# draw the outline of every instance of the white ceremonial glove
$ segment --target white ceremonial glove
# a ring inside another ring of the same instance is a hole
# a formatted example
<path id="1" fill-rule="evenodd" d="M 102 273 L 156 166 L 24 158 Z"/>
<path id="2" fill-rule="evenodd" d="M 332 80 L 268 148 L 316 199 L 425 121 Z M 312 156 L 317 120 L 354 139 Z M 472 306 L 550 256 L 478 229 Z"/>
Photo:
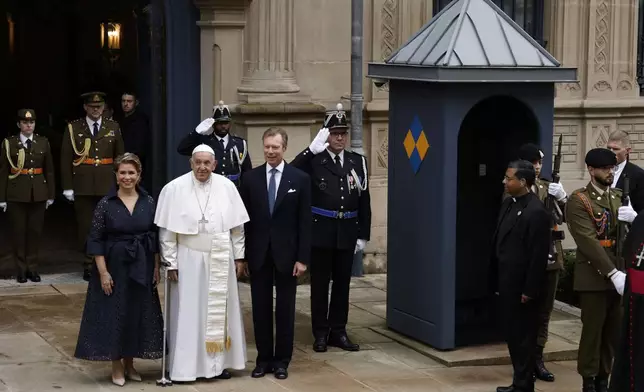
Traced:
<path id="1" fill-rule="evenodd" d="M 548 189 L 548 193 L 554 197 L 558 201 L 562 200 L 567 197 L 567 195 L 563 187 L 560 183 L 550 183 Z"/>
<path id="2" fill-rule="evenodd" d="M 611 280 L 617 292 L 622 296 L 624 292 L 626 275 L 625 273 L 617 270 L 613 270 L 612 275 L 609 274 Z"/>
<path id="3" fill-rule="evenodd" d="M 619 207 L 618 212 L 618 220 L 623 222 L 632 223 L 637 216 L 637 214 L 631 205 L 630 204 L 626 206 Z"/>
<path id="4" fill-rule="evenodd" d="M 202 135 L 209 135 L 213 133 L 214 129 L 212 128 L 215 121 L 213 118 L 208 118 L 204 120 L 195 128 L 196 132 Z"/>
<path id="5" fill-rule="evenodd" d="M 48 209 L 50 205 L 51 206 L 54 202 L 54 200 L 50 200 L 52 199 L 46 201 L 46 209 Z"/>
<path id="6" fill-rule="evenodd" d="M 72 190 L 64 190 L 63 193 L 64 197 L 71 202 L 75 201 L 74 200 L 74 191 Z"/>
<path id="7" fill-rule="evenodd" d="M 2 211 L 5 212 L 6 212 L 7 208 L 7 203 L 5 202 L 0 202 L 0 209 L 4 210 Z"/>
<path id="8" fill-rule="evenodd" d="M 329 144 L 327 141 L 330 133 L 327 128 L 321 128 L 318 133 L 311 143 L 309 147 L 310 151 L 315 155 L 319 154 L 327 148 Z"/>
<path id="9" fill-rule="evenodd" d="M 358 253 L 360 251 L 364 250 L 364 249 L 366 245 L 367 241 L 362 239 L 358 239 L 356 245 L 354 252 L 354 254 Z"/>

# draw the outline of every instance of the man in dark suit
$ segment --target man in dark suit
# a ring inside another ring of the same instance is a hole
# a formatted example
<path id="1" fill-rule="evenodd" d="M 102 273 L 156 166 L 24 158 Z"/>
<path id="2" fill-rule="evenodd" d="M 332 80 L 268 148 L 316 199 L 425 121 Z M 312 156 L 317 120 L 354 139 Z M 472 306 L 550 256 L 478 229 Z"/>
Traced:
<path id="1" fill-rule="evenodd" d="M 273 372 L 276 378 L 285 380 L 288 376 L 287 369 L 293 353 L 294 325 L 297 278 L 306 271 L 311 251 L 311 201 L 310 180 L 307 174 L 284 162 L 283 157 L 288 141 L 287 133 L 282 128 L 270 128 L 263 134 L 264 154 L 266 163 L 244 174 L 240 192 L 250 218 L 245 225 L 247 265 L 243 269 L 250 272 L 254 333 L 258 353 L 255 368 L 251 373 L 254 378 L 262 377 L 268 372 Z M 273 281 L 275 285 L 277 297 L 275 315 L 276 341 L 273 347 Z"/>
<path id="2" fill-rule="evenodd" d="M 536 352 L 535 343 L 537 336 L 540 305 L 543 295 L 550 243 L 551 218 L 538 196 L 529 191 L 535 180 L 536 174 L 532 164 L 526 161 L 513 161 L 508 166 L 504 180 L 505 190 L 511 197 L 506 198 L 502 204 L 496 232 L 494 236 L 495 250 L 494 258 L 497 271 L 499 301 L 504 325 L 506 329 L 506 339 L 514 370 L 513 382 L 511 386 L 497 388 L 497 392 L 534 392 L 534 361 Z"/>
<path id="3" fill-rule="evenodd" d="M 617 164 L 615 168 L 615 173 L 613 182 L 611 188 L 623 189 L 625 175 L 629 177 L 629 195 L 633 208 L 636 212 L 640 212 L 644 207 L 644 169 L 628 161 L 628 157 L 631 151 L 631 147 L 628 133 L 624 131 L 615 131 L 609 135 L 609 139 L 607 143 L 607 148 L 613 151 L 617 158 Z"/>
<path id="4" fill-rule="evenodd" d="M 363 249 L 370 238 L 371 213 L 367 166 L 365 157 L 357 153 L 345 150 L 348 137 L 347 117 L 340 103 L 335 110 L 327 112 L 323 127 L 307 149 L 302 152 L 290 163 L 311 175 L 312 195 L 313 228 L 311 272 L 311 295 L 312 331 L 315 339 L 313 349 L 317 352 L 325 352 L 328 345 L 340 348 L 347 351 L 359 351 L 359 345 L 352 342 L 347 335 L 346 326 L 348 320 L 351 273 L 354 254 Z M 329 305 L 329 283 L 333 280 Z"/>

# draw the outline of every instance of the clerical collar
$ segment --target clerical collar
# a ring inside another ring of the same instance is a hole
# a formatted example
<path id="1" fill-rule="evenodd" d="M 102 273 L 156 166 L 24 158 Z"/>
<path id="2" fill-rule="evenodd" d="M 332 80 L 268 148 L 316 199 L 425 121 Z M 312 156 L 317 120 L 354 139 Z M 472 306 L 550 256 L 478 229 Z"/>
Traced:
<path id="1" fill-rule="evenodd" d="M 604 193 L 608 191 L 608 188 L 605 190 L 600 189 L 595 183 L 591 182 L 591 184 L 597 193 L 599 193 L 602 197 L 604 194 Z"/>
<path id="2" fill-rule="evenodd" d="M 514 203 L 518 203 L 523 206 L 525 206 L 529 200 L 529 197 L 534 194 L 530 193 L 532 192 L 529 192 L 525 194 L 524 195 L 515 197 L 513 196 L 512 198 Z"/>

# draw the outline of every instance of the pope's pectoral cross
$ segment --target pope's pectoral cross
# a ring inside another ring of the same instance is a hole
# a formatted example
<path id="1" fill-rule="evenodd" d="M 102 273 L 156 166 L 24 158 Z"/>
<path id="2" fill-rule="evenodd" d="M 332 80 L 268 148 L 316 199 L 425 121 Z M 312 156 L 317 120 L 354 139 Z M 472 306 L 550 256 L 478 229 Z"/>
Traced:
<path id="1" fill-rule="evenodd" d="M 205 217 L 203 214 L 201 220 L 198 221 L 199 224 L 204 224 L 209 222 Z"/>
<path id="2" fill-rule="evenodd" d="M 644 247 L 643 247 L 639 254 L 636 257 L 637 263 L 637 267 L 640 267 L 642 262 L 644 259 Z"/>

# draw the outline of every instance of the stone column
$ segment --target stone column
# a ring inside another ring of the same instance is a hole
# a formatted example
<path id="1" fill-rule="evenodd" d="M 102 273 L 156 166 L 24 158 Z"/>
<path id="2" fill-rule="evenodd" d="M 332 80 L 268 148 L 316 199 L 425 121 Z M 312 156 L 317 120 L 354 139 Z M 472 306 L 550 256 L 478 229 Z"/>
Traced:
<path id="1" fill-rule="evenodd" d="M 240 95 L 240 100 L 248 102 L 257 101 L 272 102 L 286 100 L 292 101 L 294 97 L 279 97 L 285 95 L 292 95 L 299 92 L 300 88 L 297 83 L 294 67 L 294 0 L 253 0 L 249 7 L 248 20 L 245 37 L 246 47 L 244 65 L 244 74 L 240 85 L 237 90 Z"/>

